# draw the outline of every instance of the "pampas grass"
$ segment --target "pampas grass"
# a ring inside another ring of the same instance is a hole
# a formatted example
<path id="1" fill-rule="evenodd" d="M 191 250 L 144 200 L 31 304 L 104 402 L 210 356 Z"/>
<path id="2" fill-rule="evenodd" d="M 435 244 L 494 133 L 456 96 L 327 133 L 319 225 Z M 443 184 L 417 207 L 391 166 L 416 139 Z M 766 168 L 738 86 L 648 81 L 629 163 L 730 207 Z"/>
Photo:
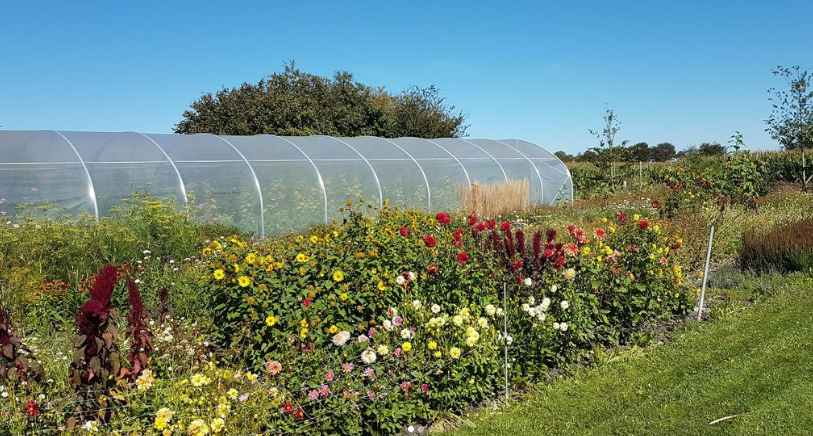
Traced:
<path id="1" fill-rule="evenodd" d="M 521 179 L 487 183 L 481 183 L 476 181 L 470 186 L 458 186 L 461 208 L 464 213 L 473 213 L 482 217 L 492 217 L 526 210 L 530 205 L 530 186 L 527 179 Z"/>

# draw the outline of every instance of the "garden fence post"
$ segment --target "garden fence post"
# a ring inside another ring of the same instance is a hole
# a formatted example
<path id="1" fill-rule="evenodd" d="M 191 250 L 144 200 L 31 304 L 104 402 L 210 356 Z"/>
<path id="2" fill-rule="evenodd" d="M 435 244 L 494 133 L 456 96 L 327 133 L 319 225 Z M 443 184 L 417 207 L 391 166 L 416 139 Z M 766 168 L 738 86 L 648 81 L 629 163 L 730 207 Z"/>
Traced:
<path id="1" fill-rule="evenodd" d="M 702 312 L 703 308 L 709 270 L 710 259 L 712 247 L 715 228 L 713 224 L 710 230 L 710 234 L 705 265 L 704 272 L 702 280 L 702 285 L 700 298 L 698 308 L 698 315 L 697 320 L 700 321 L 702 317 Z"/>
<path id="2" fill-rule="evenodd" d="M 642 190 L 643 188 L 642 169 L 642 161 L 639 161 L 639 189 Z"/>
<path id="3" fill-rule="evenodd" d="M 504 346 L 504 362 L 505 384 L 505 399 L 508 400 L 509 396 L 509 381 L 508 364 L 509 366 L 508 357 L 508 343 L 507 320 L 507 300 L 506 296 L 507 292 L 507 285 L 504 281 L 503 286 L 503 301 L 504 323 L 504 330 L 503 334 Z"/>

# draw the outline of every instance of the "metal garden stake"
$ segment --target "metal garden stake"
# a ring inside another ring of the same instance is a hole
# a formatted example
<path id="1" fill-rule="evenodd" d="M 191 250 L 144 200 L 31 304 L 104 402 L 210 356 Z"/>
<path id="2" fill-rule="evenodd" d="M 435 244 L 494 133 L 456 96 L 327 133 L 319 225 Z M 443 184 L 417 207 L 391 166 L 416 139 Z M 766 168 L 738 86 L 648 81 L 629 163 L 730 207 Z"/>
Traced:
<path id="1" fill-rule="evenodd" d="M 700 298 L 698 310 L 698 316 L 697 318 L 699 322 L 702 317 L 702 313 L 704 302 L 706 288 L 709 269 L 710 260 L 715 228 L 713 224 L 710 230 L 710 234 L 705 265 Z"/>

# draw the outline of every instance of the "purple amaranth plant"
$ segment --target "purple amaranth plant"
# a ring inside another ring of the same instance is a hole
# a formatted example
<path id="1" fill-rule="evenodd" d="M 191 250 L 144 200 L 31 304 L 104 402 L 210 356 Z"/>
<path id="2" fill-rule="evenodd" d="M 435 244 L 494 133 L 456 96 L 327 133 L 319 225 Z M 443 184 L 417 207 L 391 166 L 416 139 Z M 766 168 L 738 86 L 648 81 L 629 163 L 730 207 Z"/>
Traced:
<path id="1" fill-rule="evenodd" d="M 131 308 L 127 317 L 129 328 L 126 333 L 127 338 L 131 340 L 131 347 L 127 359 L 132 366 L 129 370 L 129 377 L 131 382 L 135 381 L 148 364 L 149 357 L 155 350 L 154 346 L 152 342 L 153 334 L 146 320 L 147 318 L 139 289 L 134 281 L 128 280 L 127 284 L 128 288 L 128 297 Z"/>
<path id="2" fill-rule="evenodd" d="M 14 381 L 19 380 L 23 381 L 29 379 L 40 382 L 44 377 L 43 367 L 29 348 L 24 344 L 19 336 L 11 330 L 11 319 L 7 312 L 0 306 L 0 380 Z"/>
<path id="3" fill-rule="evenodd" d="M 122 376 L 121 357 L 118 345 L 118 331 L 111 319 L 115 312 L 111 304 L 112 293 L 118 282 L 118 271 L 115 266 L 107 265 L 100 272 L 89 291 L 90 299 L 82 307 L 76 319 L 77 338 L 74 344 L 74 358 L 70 368 L 69 382 L 78 397 L 74 411 L 75 415 L 69 418 L 66 424 L 68 428 L 73 428 L 89 421 L 99 420 L 107 422 L 114 417 L 113 406 L 115 400 L 111 392 L 115 386 L 117 379 Z"/>

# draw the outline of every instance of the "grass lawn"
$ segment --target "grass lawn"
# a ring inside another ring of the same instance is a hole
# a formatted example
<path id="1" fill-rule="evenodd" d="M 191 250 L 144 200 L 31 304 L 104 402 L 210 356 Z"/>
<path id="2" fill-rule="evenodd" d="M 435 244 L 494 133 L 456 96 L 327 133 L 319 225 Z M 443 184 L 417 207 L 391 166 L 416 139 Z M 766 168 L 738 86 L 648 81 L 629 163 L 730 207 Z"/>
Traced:
<path id="1" fill-rule="evenodd" d="M 711 322 L 693 323 L 674 333 L 670 344 L 647 349 L 645 357 L 636 357 L 584 371 L 541 387 L 518 404 L 499 411 L 483 414 L 472 420 L 477 427 L 460 429 L 453 435 L 750 435 L 813 435 L 813 275 L 796 274 L 788 277 L 774 277 L 769 287 L 770 297 L 760 298 L 752 307 L 744 308 L 735 301 L 726 302 Z M 712 425 L 710 421 L 736 414 L 747 414 Z M 763 281 L 759 286 L 753 278 L 750 285 L 745 282 L 739 286 L 767 289 Z M 750 292 L 734 289 L 727 295 L 741 298 Z"/>

